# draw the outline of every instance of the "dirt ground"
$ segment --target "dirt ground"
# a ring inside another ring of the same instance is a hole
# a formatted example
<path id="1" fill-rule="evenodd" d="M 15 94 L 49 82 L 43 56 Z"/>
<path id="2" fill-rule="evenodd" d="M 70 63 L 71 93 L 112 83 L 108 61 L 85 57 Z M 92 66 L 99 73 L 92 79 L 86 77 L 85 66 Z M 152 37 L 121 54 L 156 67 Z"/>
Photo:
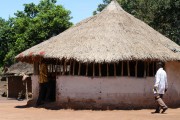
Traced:
<path id="1" fill-rule="evenodd" d="M 180 108 L 176 109 L 168 109 L 166 113 L 164 114 L 152 114 L 151 112 L 155 111 L 151 109 L 145 110 L 114 110 L 112 111 L 108 110 L 104 111 L 82 110 L 69 110 L 71 109 L 66 110 L 62 109 L 63 110 L 54 110 L 42 108 L 26 107 L 27 100 L 22 101 L 18 101 L 14 99 L 8 99 L 5 97 L 1 97 L 1 95 L 5 90 L 6 92 L 6 82 L 1 82 L 0 87 L 0 120 L 180 120 Z"/>
<path id="2" fill-rule="evenodd" d="M 7 98 L 4 98 L 0 97 L 0 120 L 180 120 L 180 108 L 176 109 L 168 109 L 166 113 L 164 114 L 152 114 L 153 110 L 152 109 L 148 110 L 117 110 L 109 111 L 111 110 L 102 111 L 82 110 L 69 110 L 71 109 L 66 110 L 62 109 L 63 110 L 53 110 L 42 108 L 35 108 L 31 107 L 29 108 L 25 107 L 27 101 L 7 100 Z"/>

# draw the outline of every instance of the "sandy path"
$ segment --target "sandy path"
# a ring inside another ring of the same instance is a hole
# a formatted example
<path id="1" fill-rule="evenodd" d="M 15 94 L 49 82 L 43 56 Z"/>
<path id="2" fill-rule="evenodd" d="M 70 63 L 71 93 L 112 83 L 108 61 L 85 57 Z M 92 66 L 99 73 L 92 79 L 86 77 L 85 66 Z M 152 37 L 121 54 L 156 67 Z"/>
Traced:
<path id="1" fill-rule="evenodd" d="M 167 113 L 165 114 L 152 114 L 150 113 L 154 110 L 127 110 L 129 111 L 123 110 L 103 111 L 80 110 L 77 111 L 73 110 L 50 110 L 42 108 L 32 108 L 34 107 L 27 108 L 23 108 L 23 107 L 26 103 L 26 101 L 21 101 L 1 99 L 0 102 L 0 120 L 180 120 L 180 108 L 176 109 L 168 109 Z"/>

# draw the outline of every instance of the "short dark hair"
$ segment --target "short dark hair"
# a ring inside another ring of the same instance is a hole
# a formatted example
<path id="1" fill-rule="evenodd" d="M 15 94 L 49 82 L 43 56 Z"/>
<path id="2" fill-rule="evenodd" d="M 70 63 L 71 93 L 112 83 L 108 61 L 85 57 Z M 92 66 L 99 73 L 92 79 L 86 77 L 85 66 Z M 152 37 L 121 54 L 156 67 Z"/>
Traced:
<path id="1" fill-rule="evenodd" d="M 163 67 L 165 65 L 161 62 L 158 62 L 157 65 L 159 67 Z"/>

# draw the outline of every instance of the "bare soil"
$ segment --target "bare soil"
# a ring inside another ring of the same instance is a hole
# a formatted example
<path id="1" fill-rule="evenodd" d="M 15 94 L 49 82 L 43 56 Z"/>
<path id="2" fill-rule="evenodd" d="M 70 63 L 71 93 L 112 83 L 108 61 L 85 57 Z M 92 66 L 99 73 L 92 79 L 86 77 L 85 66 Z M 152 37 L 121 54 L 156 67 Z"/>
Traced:
<path id="1" fill-rule="evenodd" d="M 56 110 L 41 108 L 30 107 L 26 107 L 27 100 L 22 101 L 18 101 L 14 99 L 7 99 L 6 97 L 2 97 L 0 96 L 0 120 L 180 120 L 180 108 L 174 109 L 168 109 L 165 114 L 152 114 L 151 112 L 155 111 L 151 109 L 135 110 L 108 110 L 104 111 L 96 110 L 98 111 L 90 110 L 78 110 L 64 109 Z M 0 82 L 0 95 L 5 91 L 6 91 L 6 82 Z"/>
<path id="2" fill-rule="evenodd" d="M 0 120 L 180 120 L 180 108 L 174 109 L 168 109 L 165 114 L 152 114 L 153 110 L 152 109 L 136 110 L 114 110 L 110 111 L 110 110 L 103 111 L 83 110 L 73 110 L 69 109 L 65 110 L 64 109 L 58 110 L 54 110 L 42 108 L 26 107 L 26 105 L 27 101 L 22 101 L 12 100 L 5 98 L 0 97 Z"/>

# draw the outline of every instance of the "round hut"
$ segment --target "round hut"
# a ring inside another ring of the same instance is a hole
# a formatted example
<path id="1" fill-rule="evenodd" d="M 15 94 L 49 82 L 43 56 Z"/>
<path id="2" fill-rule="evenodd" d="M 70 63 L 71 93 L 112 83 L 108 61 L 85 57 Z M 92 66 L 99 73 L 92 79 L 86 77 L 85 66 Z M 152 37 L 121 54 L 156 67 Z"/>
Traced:
<path id="1" fill-rule="evenodd" d="M 32 101 L 36 101 L 38 97 L 38 92 L 39 88 L 38 84 L 39 68 L 39 61 L 43 58 L 48 66 L 48 72 L 54 75 L 53 79 L 55 82 L 53 89 L 55 96 L 54 103 L 58 106 L 77 108 L 110 108 L 114 109 L 144 108 L 151 108 L 155 103 L 152 90 L 154 83 L 154 78 L 156 71 L 156 62 L 161 61 L 165 62 L 165 70 L 167 71 L 169 86 L 168 92 L 165 97 L 165 101 L 169 107 L 176 107 L 180 106 L 180 61 L 179 63 L 180 58 L 179 54 L 180 50 L 180 46 L 176 44 L 146 24 L 125 11 L 121 7 L 115 0 L 111 0 L 113 1 L 101 12 L 96 15 L 86 19 L 77 24 L 60 34 L 49 39 L 23 52 L 16 56 L 16 60 L 32 63 L 34 64 L 34 76 L 32 77 L 33 87 L 33 97 Z"/>

